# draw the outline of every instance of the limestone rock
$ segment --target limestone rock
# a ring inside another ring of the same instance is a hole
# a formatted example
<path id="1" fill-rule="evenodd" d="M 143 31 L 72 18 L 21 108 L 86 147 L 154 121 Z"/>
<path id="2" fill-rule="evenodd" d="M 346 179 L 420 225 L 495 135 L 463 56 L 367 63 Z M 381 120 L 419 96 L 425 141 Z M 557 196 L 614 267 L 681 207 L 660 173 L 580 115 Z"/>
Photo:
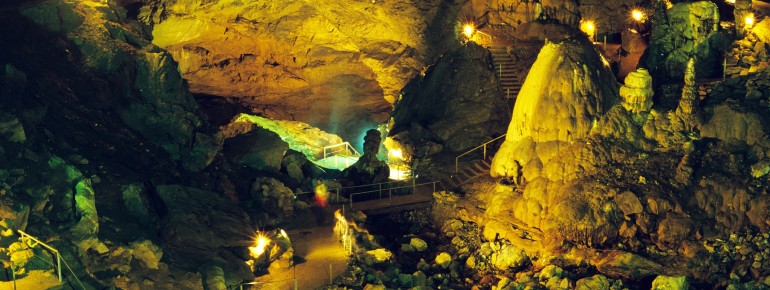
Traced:
<path id="1" fill-rule="evenodd" d="M 651 77 L 646 69 L 641 68 L 628 74 L 625 79 L 625 84 L 620 88 L 619 93 L 623 100 L 621 103 L 624 108 L 630 112 L 636 114 L 649 111 L 652 107 L 653 103 L 652 98 L 653 94 L 652 81 Z"/>
<path id="2" fill-rule="evenodd" d="M 140 224 L 147 226 L 156 220 L 156 216 L 150 212 L 151 208 L 147 198 L 147 194 L 146 189 L 142 183 L 133 183 L 121 187 L 123 203 L 129 214 Z"/>
<path id="3" fill-rule="evenodd" d="M 370 250 L 365 252 L 361 255 L 360 259 L 362 259 L 364 263 L 371 266 L 372 265 L 384 263 L 390 260 L 392 256 L 391 252 L 383 248 L 377 248 L 379 249 Z"/>
<path id="4" fill-rule="evenodd" d="M 574 38 L 558 43 L 549 43 L 544 46 L 526 79 L 515 105 L 505 141 L 494 157 L 491 172 L 491 176 L 514 178 L 522 172 L 517 172 L 515 164 L 520 164 L 525 172 L 535 165 L 547 163 L 563 147 L 589 135 L 599 118 L 618 101 L 617 89 L 612 72 L 602 62 L 597 52 L 585 38 Z M 541 174 L 534 173 L 525 177 L 530 180 Z M 542 153 L 548 144 L 553 150 Z"/>
<path id="5" fill-rule="evenodd" d="M 14 116 L 5 112 L 0 112 L 0 140 L 10 143 L 23 143 L 26 139 L 26 135 L 23 126 L 18 119 Z"/>
<path id="6" fill-rule="evenodd" d="M 491 136 L 503 134 L 504 128 L 500 125 L 509 120 L 510 114 L 506 109 L 505 101 L 502 97 L 492 65 L 490 53 L 482 47 L 474 43 L 469 43 L 458 49 L 446 54 L 438 60 L 436 64 L 428 68 L 424 76 L 416 76 L 402 91 L 403 96 L 396 104 L 392 114 L 394 124 L 389 134 L 402 144 L 420 146 L 428 141 L 440 144 L 443 150 L 458 152 L 481 144 Z"/>
<path id="7" fill-rule="evenodd" d="M 74 8 L 75 4 L 56 1 L 44 1 L 41 5 L 37 5 L 29 7 L 25 7 L 19 11 L 21 14 L 40 25 L 43 26 L 52 31 L 61 32 L 69 32 L 75 29 L 79 26 L 83 24 L 84 20 L 82 16 L 77 14 Z"/>
<path id="8" fill-rule="evenodd" d="M 227 139 L 224 143 L 223 151 L 224 155 L 236 165 L 245 166 L 255 170 L 267 172 L 280 172 L 282 161 L 285 152 L 289 149 L 289 145 L 281 139 L 279 135 L 268 130 L 260 128 L 256 128 L 247 133 Z"/>
<path id="9" fill-rule="evenodd" d="M 249 229 L 251 224 L 245 212 L 217 193 L 176 185 L 159 185 L 156 190 L 168 212 L 160 222 L 162 238 L 165 242 L 167 254 L 172 257 L 176 255 L 183 255 L 190 257 L 199 262 L 209 261 L 217 256 L 218 250 L 224 247 L 243 246 L 241 242 L 227 237 L 243 236 L 245 229 Z M 246 268 L 245 263 L 241 267 Z"/>
<path id="10" fill-rule="evenodd" d="M 254 201 L 257 202 L 261 210 L 279 216 L 287 216 L 293 214 L 294 210 L 294 202 L 295 196 L 292 190 L 276 179 L 267 177 L 259 177 L 252 183 L 251 192 L 251 196 Z"/>
<path id="11" fill-rule="evenodd" d="M 662 276 L 662 275 L 655 278 L 652 283 L 651 290 L 686 290 L 690 289 L 689 284 L 686 277 L 682 276 L 672 277 L 674 276 Z"/>
<path id="12" fill-rule="evenodd" d="M 356 185 L 381 183 L 387 181 L 390 174 L 390 170 L 387 163 L 378 159 L 377 154 L 382 140 L 380 132 L 376 129 L 369 129 L 364 137 L 364 153 L 353 165 L 343 170 L 342 174 L 343 178 L 350 181 Z"/>
<path id="13" fill-rule="evenodd" d="M 410 239 L 410 241 L 409 245 L 413 247 L 416 251 L 421 252 L 427 250 L 428 246 L 426 242 L 423 240 L 419 238 L 414 237 Z"/>
<path id="14" fill-rule="evenodd" d="M 609 251 L 604 253 L 604 256 L 596 265 L 599 272 L 605 275 L 615 277 L 620 277 L 624 279 L 635 279 L 657 275 L 663 267 L 661 265 L 635 254 L 631 253 L 616 251 Z"/>
<path id="15" fill-rule="evenodd" d="M 646 63 L 653 76 L 671 80 L 681 79 L 684 75 L 685 66 L 689 58 L 694 57 L 697 65 L 696 70 L 699 77 L 708 77 L 716 73 L 717 62 L 724 44 L 720 43 L 722 36 L 718 33 L 719 13 L 716 4 L 709 1 L 678 2 L 669 9 L 659 8 L 656 12 L 654 17 L 660 17 L 653 20 L 654 25 L 651 32 L 649 57 Z"/>
<path id="16" fill-rule="evenodd" d="M 691 218 L 675 213 L 668 213 L 659 223 L 657 232 L 659 243 L 667 244 L 677 246 L 692 236 L 693 231 L 698 230 Z"/>
<path id="17" fill-rule="evenodd" d="M 738 142 L 753 146 L 758 145 L 766 148 L 770 148 L 770 140 L 768 140 L 764 127 L 760 118 L 757 114 L 741 110 L 733 104 L 725 103 L 713 107 L 712 117 L 701 126 L 700 133 L 701 137 L 710 137 L 729 142 Z"/>
<path id="18" fill-rule="evenodd" d="M 221 267 L 213 265 L 209 265 L 202 267 L 201 272 L 203 280 L 203 289 L 208 290 L 226 290 L 227 288 L 224 270 Z"/>
<path id="19" fill-rule="evenodd" d="M 132 253 L 134 258 L 138 261 L 145 267 L 152 270 L 157 270 L 161 259 L 163 255 L 162 249 L 149 240 L 142 240 L 144 241 L 132 242 L 130 245 L 133 251 Z"/>
<path id="20" fill-rule="evenodd" d="M 576 283 L 575 290 L 610 290 L 611 283 L 609 279 L 602 275 L 593 275 L 595 276 L 579 279 Z"/>
<path id="21" fill-rule="evenodd" d="M 618 207 L 624 215 L 629 216 L 627 215 L 642 213 L 643 209 L 642 205 L 637 196 L 633 193 L 629 191 L 625 191 L 614 198 L 614 200 Z"/>
<path id="22" fill-rule="evenodd" d="M 76 224 L 72 227 L 70 231 L 77 246 L 81 253 L 84 253 L 88 250 L 98 245 L 99 222 L 94 193 L 90 180 L 87 179 L 79 181 L 75 187 L 74 201 L 75 205 L 75 211 L 79 219 Z"/>
<path id="23" fill-rule="evenodd" d="M 445 252 L 440 252 L 435 258 L 435 263 L 445 269 L 448 268 L 452 260 L 452 258 L 449 254 Z"/>
<path id="24" fill-rule="evenodd" d="M 491 256 L 491 260 L 492 264 L 496 269 L 504 271 L 506 270 L 519 268 L 523 266 L 529 262 L 529 258 L 524 251 L 516 247 L 509 242 L 504 242 L 499 248 L 499 250 L 494 252 Z"/>
<path id="25" fill-rule="evenodd" d="M 434 27 L 429 19 L 454 18 L 443 15 L 441 1 L 434 0 L 417 3 L 398 1 L 310 1 L 292 0 L 287 2 L 263 1 L 242 2 L 216 1 L 165 0 L 151 2 L 142 8 L 139 19 L 152 26 L 153 43 L 169 51 L 180 63 L 180 70 L 188 81 L 193 92 L 234 98 L 239 102 L 260 111 L 268 118 L 301 121 L 340 135 L 347 140 L 355 139 L 363 131 L 385 121 L 390 110 L 389 103 L 394 101 L 407 81 L 418 73 L 432 49 L 424 35 L 429 31 L 441 34 L 453 32 L 450 25 Z"/>

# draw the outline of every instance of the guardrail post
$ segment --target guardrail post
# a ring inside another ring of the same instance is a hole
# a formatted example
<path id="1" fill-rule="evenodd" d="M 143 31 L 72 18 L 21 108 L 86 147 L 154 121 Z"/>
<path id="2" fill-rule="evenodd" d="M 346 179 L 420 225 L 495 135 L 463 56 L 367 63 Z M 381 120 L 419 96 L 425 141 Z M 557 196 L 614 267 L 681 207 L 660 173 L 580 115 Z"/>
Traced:
<path id="1" fill-rule="evenodd" d="M 62 281 L 61 264 L 61 256 L 57 250 L 56 252 L 57 262 L 57 267 L 58 277 L 60 284 Z"/>
<path id="2" fill-rule="evenodd" d="M 382 199 L 382 183 L 381 184 L 380 182 L 378 191 L 379 197 L 379 199 Z"/>
<path id="3" fill-rule="evenodd" d="M 487 154 L 487 145 L 485 144 L 483 148 L 483 158 L 485 161 Z"/>

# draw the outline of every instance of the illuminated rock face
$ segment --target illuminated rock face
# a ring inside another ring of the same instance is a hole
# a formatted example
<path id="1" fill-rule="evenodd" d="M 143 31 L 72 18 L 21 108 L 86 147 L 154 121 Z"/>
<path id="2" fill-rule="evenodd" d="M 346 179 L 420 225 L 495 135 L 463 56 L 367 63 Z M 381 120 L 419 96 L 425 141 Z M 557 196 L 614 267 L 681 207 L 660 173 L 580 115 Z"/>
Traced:
<path id="1" fill-rule="evenodd" d="M 398 92 L 423 67 L 429 48 L 426 33 L 441 1 L 421 1 L 418 5 L 408 1 L 341 1 L 333 0 L 311 1 L 298 0 L 282 1 L 265 0 L 255 1 L 210 1 L 171 0 L 154 1 L 143 9 L 140 19 L 153 25 L 153 43 L 168 50 L 179 63 L 180 70 L 189 83 L 192 92 L 234 98 L 263 116 L 278 119 L 302 121 L 330 132 L 340 134 L 347 140 L 359 139 L 365 130 L 385 121 Z"/>
<path id="2" fill-rule="evenodd" d="M 722 35 L 718 33 L 719 17 L 717 6 L 709 1 L 677 3 L 669 9 L 659 8 L 656 12 L 656 20 L 651 32 L 649 57 L 646 64 L 654 78 L 661 77 L 659 81 L 664 82 L 668 80 L 680 80 L 684 75 L 686 64 L 690 58 L 695 58 L 698 77 L 707 77 L 713 75 L 716 71 L 722 50 L 726 44 Z"/>
<path id="3" fill-rule="evenodd" d="M 626 110 L 633 113 L 648 112 L 652 107 L 653 103 L 652 98 L 653 94 L 651 77 L 646 69 L 638 69 L 638 70 L 629 74 L 625 79 L 625 84 L 620 89 L 619 93 L 623 100 L 622 105 Z"/>
<path id="4" fill-rule="evenodd" d="M 603 65 L 599 55 L 589 42 L 583 38 L 566 40 L 560 43 L 549 43 L 544 46 L 526 79 L 515 105 L 505 141 L 494 158 L 491 172 L 492 176 L 515 178 L 523 173 L 518 170 L 523 170 L 524 178 L 529 180 L 540 175 L 543 166 L 562 148 L 581 138 L 587 137 L 597 121 L 618 99 L 618 90 L 611 72 L 607 66 Z"/>
<path id="5" fill-rule="evenodd" d="M 390 135 L 402 144 L 423 148 L 432 154 L 446 149 L 452 152 L 458 152 L 481 144 L 491 136 L 502 134 L 503 124 L 510 120 L 506 102 L 499 88 L 493 68 L 489 51 L 474 43 L 469 43 L 458 50 L 448 53 L 426 71 L 425 75 L 414 78 L 403 90 L 403 98 L 397 103 L 392 115 L 394 122 Z"/>

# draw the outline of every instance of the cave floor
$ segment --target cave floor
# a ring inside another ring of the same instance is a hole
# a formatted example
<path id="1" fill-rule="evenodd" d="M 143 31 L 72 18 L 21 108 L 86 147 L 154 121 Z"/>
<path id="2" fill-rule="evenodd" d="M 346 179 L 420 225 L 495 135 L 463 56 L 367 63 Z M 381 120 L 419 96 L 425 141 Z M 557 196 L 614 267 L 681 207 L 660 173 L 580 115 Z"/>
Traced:
<path id="1" fill-rule="evenodd" d="M 291 240 L 295 255 L 295 266 L 284 269 L 271 269 L 270 273 L 256 278 L 256 289 L 294 289 L 294 282 L 296 277 L 297 285 L 296 289 L 317 289 L 330 284 L 330 277 L 335 278 L 343 273 L 347 268 L 349 259 L 347 254 L 334 232 L 334 221 L 333 213 L 336 208 L 330 207 L 325 210 L 326 217 L 324 225 L 316 226 L 316 220 L 309 210 L 302 211 L 288 223 L 283 226 Z"/>

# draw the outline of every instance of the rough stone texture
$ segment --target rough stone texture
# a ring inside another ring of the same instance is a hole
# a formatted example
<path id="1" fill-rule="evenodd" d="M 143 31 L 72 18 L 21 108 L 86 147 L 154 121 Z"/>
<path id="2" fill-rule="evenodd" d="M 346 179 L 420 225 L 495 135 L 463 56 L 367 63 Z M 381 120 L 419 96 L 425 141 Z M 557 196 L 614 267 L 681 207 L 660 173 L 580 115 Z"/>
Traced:
<path id="1" fill-rule="evenodd" d="M 279 172 L 285 152 L 289 149 L 289 145 L 281 139 L 279 135 L 266 129 L 256 128 L 249 132 L 227 139 L 224 144 L 223 151 L 225 157 L 232 161 L 233 164 L 240 166 L 245 166 L 255 170 L 269 172 Z"/>
<path id="2" fill-rule="evenodd" d="M 718 30 L 719 20 L 719 13 L 716 5 L 709 1 L 699 1 L 695 2 L 682 2 L 674 4 L 670 9 L 659 7 L 655 13 L 650 40 L 650 50 L 645 64 L 657 82 L 663 83 L 672 80 L 680 80 L 684 75 L 685 67 L 689 58 L 695 58 L 697 66 L 696 70 L 699 77 L 709 77 L 715 75 L 719 57 L 727 44 Z M 664 6 L 659 2 L 658 6 Z"/>
<path id="3" fill-rule="evenodd" d="M 642 68 L 628 74 L 625 79 L 624 84 L 620 88 L 619 93 L 622 99 L 621 106 L 633 114 L 637 114 L 645 112 L 649 112 L 652 107 L 653 103 L 652 95 L 654 94 L 652 86 L 652 79 L 649 73 L 646 69 Z"/>
<path id="4" fill-rule="evenodd" d="M 151 241 L 147 240 L 142 240 L 144 241 L 132 242 L 130 245 L 133 251 L 132 254 L 134 258 L 138 261 L 145 267 L 149 269 L 156 270 L 158 269 L 159 263 L 163 255 L 162 249 L 156 245 Z"/>
<path id="5" fill-rule="evenodd" d="M 271 118 L 303 121 L 330 132 L 340 134 L 346 139 L 353 139 L 364 130 L 384 121 L 390 108 L 387 104 L 397 99 L 399 90 L 417 73 L 431 53 L 430 43 L 437 40 L 426 37 L 428 31 L 435 34 L 450 33 L 455 28 L 442 18 L 455 19 L 454 15 L 446 17 L 443 13 L 456 12 L 455 4 L 433 0 L 414 3 L 407 1 L 313 1 L 295 0 L 286 2 L 264 1 L 239 2 L 228 1 L 153 0 L 143 7 L 139 19 L 153 25 L 153 43 L 170 51 L 180 63 L 180 70 L 190 82 L 192 92 L 232 97 Z"/>
<path id="6" fill-rule="evenodd" d="M 278 216 L 288 216 L 294 213 L 294 201 L 295 197 L 292 191 L 282 183 L 274 178 L 264 177 L 259 177 L 252 183 L 251 192 L 251 197 L 254 203 L 253 208 L 258 209 L 262 212 L 266 212 Z"/>
<path id="7" fill-rule="evenodd" d="M 196 171 L 206 167 L 212 161 L 209 154 L 191 154 L 195 151 L 211 151 L 201 149 L 212 145 L 193 141 L 193 137 L 202 124 L 195 112 L 198 108 L 178 70 L 175 62 L 169 53 L 162 51 L 142 38 L 140 34 L 131 28 L 120 24 L 120 14 L 103 5 L 88 5 L 51 0 L 21 9 L 21 14 L 33 22 L 65 35 L 71 52 L 67 60 L 72 61 L 74 57 L 95 77 L 100 78 L 90 84 L 101 93 L 91 97 L 69 93 L 72 99 L 87 99 L 88 109 L 116 114 L 123 125 L 131 129 L 150 142 L 163 149 L 172 159 L 182 161 L 186 169 Z M 105 130 L 113 125 L 106 122 L 94 126 L 96 130 Z M 114 85 L 108 86 L 108 81 L 114 81 Z"/>
<path id="8" fill-rule="evenodd" d="M 139 183 L 126 185 L 121 187 L 123 203 L 128 212 L 131 216 L 133 218 L 141 224 L 145 225 L 149 225 L 158 218 L 155 214 L 150 212 L 151 208 L 147 197 L 147 191 L 143 184 Z"/>
<path id="9" fill-rule="evenodd" d="M 515 105 L 505 141 L 494 157 L 491 172 L 492 176 L 514 178 L 520 174 L 517 163 L 522 167 L 525 179 L 531 180 L 540 175 L 536 168 L 548 162 L 561 147 L 565 147 L 575 141 L 588 136 L 597 121 L 618 99 L 618 90 L 609 67 L 603 65 L 599 55 L 590 43 L 583 37 L 578 37 L 558 43 L 549 43 L 544 46 L 526 79 Z"/>
<path id="10" fill-rule="evenodd" d="M 218 258 L 219 250 L 225 247 L 243 246 L 240 241 L 227 237 L 242 236 L 245 229 L 250 229 L 250 222 L 245 212 L 217 193 L 176 185 L 161 185 L 155 189 L 169 213 L 161 219 L 162 237 L 172 259 L 179 255 L 194 259 L 193 263 L 211 261 Z M 245 262 L 240 268 L 246 268 Z"/>
<path id="11" fill-rule="evenodd" d="M 389 134 L 400 143 L 407 145 L 413 150 L 418 146 L 422 147 L 432 143 L 437 145 L 436 151 L 446 150 L 450 152 L 459 152 L 482 143 L 491 136 L 502 134 L 504 129 L 501 125 L 508 121 L 510 116 L 506 109 L 506 104 L 494 73 L 490 54 L 486 49 L 474 43 L 469 43 L 459 49 L 445 55 L 426 71 L 424 76 L 419 76 L 411 80 L 402 92 L 403 96 L 397 103 L 392 114 L 394 124 Z"/>
<path id="12" fill-rule="evenodd" d="M 381 133 L 376 129 L 367 130 L 364 140 L 364 151 L 362 156 L 352 165 L 344 170 L 342 173 L 343 178 L 351 182 L 356 185 L 372 184 L 387 182 L 390 171 L 387 163 L 377 158 L 377 153 L 379 150 L 381 142 Z"/>
<path id="13" fill-rule="evenodd" d="M 655 278 L 652 283 L 651 290 L 685 290 L 690 289 L 689 283 L 687 282 L 687 278 L 683 276 L 675 276 L 677 277 L 670 276 L 662 276 L 662 275 Z"/>

